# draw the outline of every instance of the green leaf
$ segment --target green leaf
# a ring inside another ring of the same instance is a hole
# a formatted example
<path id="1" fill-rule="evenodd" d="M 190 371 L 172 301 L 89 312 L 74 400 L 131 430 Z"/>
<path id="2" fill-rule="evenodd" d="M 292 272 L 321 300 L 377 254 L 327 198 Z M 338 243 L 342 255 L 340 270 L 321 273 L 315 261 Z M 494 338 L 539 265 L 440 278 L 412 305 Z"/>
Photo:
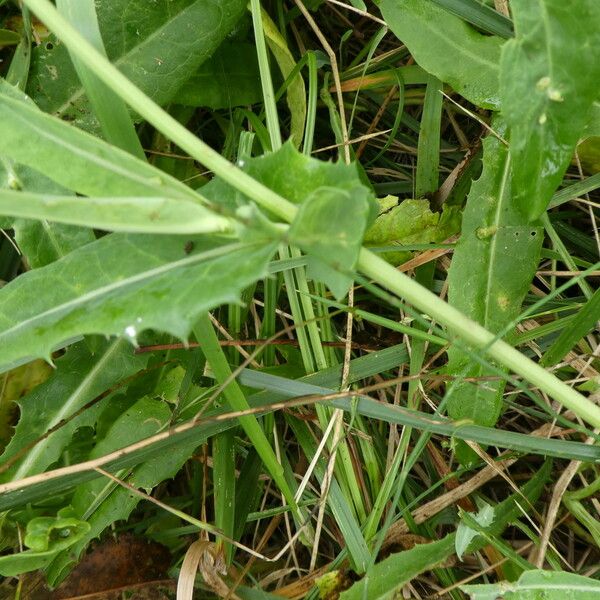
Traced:
<path id="1" fill-rule="evenodd" d="M 442 435 L 460 437 L 481 443 L 510 448 L 518 451 L 596 463 L 600 463 L 600 447 L 579 442 L 541 438 L 509 431 L 462 424 L 456 425 L 446 419 L 432 419 L 431 414 L 417 412 L 372 400 L 360 399 L 358 403 L 351 399 L 331 400 L 331 406 L 353 414 L 359 413 L 371 419 L 384 421 L 393 424 L 414 427 Z M 263 407 L 283 399 L 316 394 L 332 394 L 340 382 L 341 365 L 295 380 L 291 380 L 245 369 L 239 376 L 240 383 L 249 387 L 260 388 L 261 392 L 248 397 L 248 403 L 253 407 Z M 108 458 L 102 464 L 103 468 L 112 471 L 137 465 L 142 461 L 170 452 L 172 448 L 192 438 L 200 444 L 210 437 L 236 426 L 238 421 L 232 419 L 209 423 L 195 422 L 180 427 L 179 431 L 139 449 Z M 71 473 L 54 472 L 41 481 L 11 484 L 0 487 L 0 510 L 7 510 L 45 497 L 50 493 L 62 492 L 82 482 L 99 477 L 93 470 Z M 403 343 L 351 361 L 349 384 L 396 367 L 409 359 Z M 206 418 L 229 412 L 228 406 L 205 413 Z"/>
<path id="2" fill-rule="evenodd" d="M 482 175 L 472 186 L 464 211 L 461 237 L 456 247 L 448 277 L 448 297 L 451 304 L 494 333 L 498 333 L 519 316 L 522 302 L 531 282 L 538 264 L 544 230 L 536 225 L 523 225 L 523 218 L 513 199 L 510 182 L 510 158 L 506 147 L 494 136 L 489 135 L 484 142 L 483 169 Z M 501 394 L 505 383 L 501 381 L 488 381 L 483 384 L 461 383 L 456 386 L 448 402 L 448 414 L 455 419 L 469 419 L 480 425 L 495 425 L 501 409 Z M 496 374 L 491 370 L 473 361 L 468 354 L 452 345 L 449 350 L 448 372 L 457 376 L 480 377 Z M 495 120 L 494 127 L 501 126 L 501 121 Z"/>
<path id="3" fill-rule="evenodd" d="M 478 536 L 478 532 L 469 527 L 462 521 L 457 528 L 455 540 L 455 551 L 460 561 L 463 555 L 473 540 Z M 478 513 L 472 517 L 482 528 L 486 528 L 490 526 L 495 519 L 494 507 L 484 502 Z"/>
<path id="4" fill-rule="evenodd" d="M 262 101 L 262 93 L 256 51 L 254 44 L 244 43 L 224 43 L 209 60 L 204 63 L 186 82 L 178 92 L 175 99 L 178 104 L 197 107 L 207 107 L 213 109 L 222 109 L 253 104 Z"/>
<path id="5" fill-rule="evenodd" d="M 287 102 L 291 115 L 290 139 L 297 149 L 302 141 L 307 110 L 305 86 L 301 75 L 297 74 L 291 82 L 287 90 Z M 285 81 L 297 65 L 289 49 L 285 40 L 270 17 L 265 10 L 261 10 L 262 21 L 265 38 L 268 46 L 276 61 Z"/>
<path id="6" fill-rule="evenodd" d="M 356 264 L 371 211 L 367 189 L 361 185 L 349 190 L 338 189 L 333 187 L 321 187 L 312 192 L 300 206 L 298 213 L 289 230 L 289 240 L 308 254 L 308 276 L 326 283 L 338 300 L 348 292 L 353 277 L 347 273 L 352 272 Z"/>
<path id="7" fill-rule="evenodd" d="M 522 212 L 530 219 L 536 219 L 545 211 L 553 193 L 558 187 L 589 117 L 593 102 L 598 96 L 597 82 L 600 77 L 600 4 L 595 0 L 580 0 L 575 7 L 567 6 L 560 0 L 512 0 L 511 7 L 515 19 L 516 39 L 508 41 L 502 50 L 500 84 L 502 109 L 510 130 L 510 146 L 513 163 L 513 188 Z"/>
<path id="8" fill-rule="evenodd" d="M 109 196 L 114 195 L 171 197 L 199 201 L 199 196 L 188 187 L 155 168 L 129 154 L 40 111 L 31 105 L 1 93 L 0 98 L 0 154 L 39 171 L 62 186 L 84 195 Z"/>
<path id="9" fill-rule="evenodd" d="M 394 598 L 397 590 L 418 575 L 437 566 L 446 560 L 454 546 L 454 535 L 451 534 L 436 542 L 420 544 L 409 550 L 391 555 L 370 569 L 364 577 L 350 588 L 340 594 L 340 600 L 362 600 L 366 598 L 370 600 L 390 600 Z"/>
<path id="10" fill-rule="evenodd" d="M 353 270 L 366 227 L 376 214 L 376 204 L 370 190 L 362 184 L 356 165 L 320 161 L 302 154 L 288 141 L 277 151 L 260 157 L 241 160 L 239 164 L 248 174 L 288 200 L 301 206 L 296 218 L 290 229 L 290 240 L 309 254 L 309 268 L 313 276 L 327 283 L 338 297 L 345 295 L 351 278 L 346 274 L 341 274 L 336 268 L 347 271 Z M 232 210 L 248 202 L 248 198 L 217 178 L 202 188 L 203 196 Z"/>
<path id="11" fill-rule="evenodd" d="M 129 114 L 127 106 L 124 101 L 89 69 L 78 60 L 77 53 L 71 51 L 70 55 L 73 64 L 104 134 L 108 141 L 139 158 L 144 159 L 145 155 Z M 106 54 L 97 19 L 95 0 L 57 0 L 57 9 L 101 54 Z"/>
<path id="12" fill-rule="evenodd" d="M 37 360 L 21 366 L 6 373 L 2 374 L 1 384 L 3 392 L 0 403 L 0 448 L 3 452 L 14 433 L 14 425 L 17 420 L 18 407 L 16 402 L 50 377 L 52 369 L 45 361 Z"/>
<path id="13" fill-rule="evenodd" d="M 96 4 L 98 22 L 108 57 L 132 82 L 159 104 L 166 104 L 176 97 L 178 90 L 202 63 L 209 58 L 247 9 L 245 0 L 158 0 L 151 2 L 144 0 L 99 0 Z M 96 130 L 97 123 L 69 57 L 67 49 L 52 35 L 34 51 L 28 93 L 44 111 L 72 121 L 83 129 Z"/>
<path id="14" fill-rule="evenodd" d="M 556 571 L 530 570 L 523 573 L 517 582 L 501 582 L 497 584 L 471 585 L 461 586 L 461 590 L 469 594 L 472 600 L 496 600 L 500 597 L 504 600 L 595 600 L 600 594 L 600 581 L 572 573 Z"/>
<path id="15" fill-rule="evenodd" d="M 196 426 L 173 434 L 165 438 L 156 446 L 122 456 L 119 464 L 103 465 L 106 469 L 112 472 L 124 468 L 130 468 L 150 459 L 158 458 L 171 453 L 173 449 L 194 440 L 198 445 L 205 442 L 209 437 L 238 426 L 237 420 L 230 419 L 206 424 L 197 421 Z M 49 494 L 65 491 L 74 485 L 99 477 L 94 471 L 64 474 L 60 479 L 49 479 L 37 482 L 33 487 L 27 487 L 11 493 L 4 490 L 0 494 L 0 510 L 5 510 L 44 498 Z M 395 367 L 407 360 L 408 356 L 404 343 L 354 359 L 350 363 L 349 383 L 353 383 Z M 309 384 L 308 389 L 301 388 L 298 395 L 295 390 L 289 393 L 290 385 L 282 386 L 283 393 L 268 391 L 263 391 L 248 397 L 250 406 L 264 406 L 285 398 L 312 393 L 315 385 L 334 387 L 339 384 L 342 366 L 337 366 L 307 376 L 297 381 L 282 380 L 296 385 Z M 217 409 L 208 411 L 204 414 L 208 417 L 230 412 L 229 406 L 223 406 Z M 586 451 L 590 452 L 590 446 L 579 443 Z M 261 382 L 257 387 L 266 387 Z M 242 381 L 242 385 L 248 385 L 247 381 Z M 259 373 L 263 378 L 265 373 Z M 326 393 L 332 393 L 331 388 Z"/>
<path id="16" fill-rule="evenodd" d="M 184 200 L 174 200 L 164 197 L 160 198 L 146 197 L 105 197 L 83 198 L 75 196 L 64 196 L 0 190 L 0 214 L 31 219 L 55 221 L 62 223 L 112 231 L 122 231 L 142 233 L 174 233 L 179 234 L 202 233 L 221 233 L 233 230 L 233 221 L 215 214 L 197 203 Z"/>
<path id="17" fill-rule="evenodd" d="M 36 221 L 27 219 L 16 218 L 9 219 L 6 226 L 14 229 L 16 242 L 25 257 L 30 268 L 37 268 L 51 263 L 66 255 L 73 250 L 95 240 L 95 236 L 91 230 L 57 223 L 50 223 L 45 220 Z M 49 193 L 65 194 L 67 191 L 37 171 L 23 165 L 13 164 L 6 159 L 0 162 L 0 194 L 12 188 Z"/>
<path id="18" fill-rule="evenodd" d="M 238 301 L 240 292 L 248 285 L 266 275 L 268 261 L 274 250 L 274 243 L 225 244 L 223 240 L 211 237 L 194 238 L 124 234 L 110 234 L 73 252 L 64 258 L 47 266 L 21 275 L 0 290 L 0 366 L 23 357 L 47 357 L 54 346 L 75 336 L 90 333 L 127 335 L 132 342 L 140 331 L 153 328 L 185 339 L 197 315 L 223 303 Z"/>
<path id="19" fill-rule="evenodd" d="M 427 83 L 419 130 L 417 157 L 417 164 L 415 176 L 415 197 L 421 198 L 435 193 L 439 187 L 439 176 L 441 121 L 443 107 L 442 82 L 435 77 L 430 75 Z"/>
<path id="20" fill-rule="evenodd" d="M 499 108 L 499 72 L 500 50 L 504 40 L 495 36 L 488 36 L 481 34 L 461 19 L 430 2 L 419 0 L 383 0 L 380 4 L 382 15 L 393 33 L 406 45 L 418 64 L 427 71 L 449 85 L 468 100 L 481 107 L 495 109 Z"/>
<path id="21" fill-rule="evenodd" d="M 3 47 L 18 44 L 21 40 L 21 35 L 14 31 L 5 29 L 0 29 L 0 48 Z"/>
<path id="22" fill-rule="evenodd" d="M 373 224 L 366 232 L 364 241 L 366 245 L 373 246 L 405 245 L 441 242 L 460 230 L 461 215 L 457 207 L 444 206 L 442 214 L 431 211 L 429 201 L 420 199 L 408 199 L 400 201 L 394 196 L 389 196 L 376 200 L 379 204 L 379 215 Z M 411 253 L 404 251 L 397 252 L 385 252 L 381 255 L 391 263 L 396 265 L 405 261 Z"/>
<path id="23" fill-rule="evenodd" d="M 510 19 L 497 11 L 493 8 L 476 0 L 430 0 L 447 10 L 488 33 L 500 36 L 504 38 L 509 38 L 514 35 L 512 23 Z"/>
<path id="24" fill-rule="evenodd" d="M 1 459 L 3 463 L 21 452 L 26 453 L 7 470 L 0 475 L 0 482 L 14 480 L 42 472 L 58 459 L 77 429 L 94 424 L 101 402 L 78 415 L 78 411 L 113 385 L 143 368 L 148 360 L 141 355 L 134 355 L 129 344 L 123 340 L 116 340 L 110 343 L 104 343 L 93 355 L 89 350 L 86 343 L 80 343 L 70 348 L 64 356 L 57 361 L 57 369 L 50 378 L 18 401 L 20 416 L 15 432 Z M 64 419 L 70 419 L 52 432 Z"/>
<path id="25" fill-rule="evenodd" d="M 72 546 L 88 532 L 90 528 L 87 523 L 72 517 L 70 507 L 60 510 L 57 517 L 36 517 L 28 522 L 24 541 L 30 550 L 0 557 L 0 574 L 4 576 L 14 576 L 42 568 L 48 564 L 57 553 Z"/>
<path id="26" fill-rule="evenodd" d="M 73 496 L 72 502 L 74 513 L 78 518 L 86 520 L 89 525 L 89 531 L 76 542 L 71 548 L 55 557 L 47 572 L 49 583 L 54 587 L 65 577 L 76 562 L 77 558 L 90 542 L 97 537 L 115 521 L 127 519 L 142 498 L 113 482 L 103 477 L 77 487 Z M 171 422 L 172 414 L 166 402 L 152 398 L 144 397 L 135 403 L 116 419 L 104 438 L 97 443 L 89 458 L 93 459 L 149 437 L 165 428 Z M 162 481 L 174 477 L 199 443 L 193 439 L 169 451 L 148 461 L 131 471 L 119 472 L 115 474 L 135 487 L 150 491 Z"/>

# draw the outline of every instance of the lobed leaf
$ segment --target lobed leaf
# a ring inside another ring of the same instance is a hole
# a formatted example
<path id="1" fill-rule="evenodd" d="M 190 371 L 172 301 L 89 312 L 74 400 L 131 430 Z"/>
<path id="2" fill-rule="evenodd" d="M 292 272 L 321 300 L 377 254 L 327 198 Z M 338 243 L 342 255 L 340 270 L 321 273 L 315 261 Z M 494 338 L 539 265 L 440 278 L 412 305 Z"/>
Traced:
<path id="1" fill-rule="evenodd" d="M 71 547 L 88 532 L 90 528 L 88 524 L 71 516 L 69 507 L 64 507 L 56 517 L 37 517 L 30 520 L 27 527 L 24 543 L 31 549 L 16 554 L 0 556 L 0 574 L 4 576 L 15 576 L 25 572 L 33 571 L 45 567 L 62 550 Z"/>
<path id="2" fill-rule="evenodd" d="M 57 555 L 47 569 L 47 576 L 50 584 L 54 586 L 64 579 L 76 562 L 78 557 L 87 545 L 115 521 L 126 520 L 142 498 L 113 482 L 103 477 L 77 487 L 72 499 L 73 511 L 78 518 L 86 520 L 90 530 L 66 551 Z M 164 401 L 143 396 L 116 419 L 104 438 L 97 443 L 89 458 L 93 459 L 151 436 L 167 426 L 173 417 L 171 411 Z M 148 461 L 129 472 L 116 474 L 135 487 L 150 490 L 163 481 L 174 477 L 198 445 L 198 440 L 189 440 L 170 451 Z"/>
<path id="3" fill-rule="evenodd" d="M 227 302 L 237 302 L 243 288 L 266 275 L 268 261 L 276 245 L 271 242 L 230 244 L 216 237 L 193 238 L 126 234 L 110 234 L 75 251 L 51 265 L 23 274 L 0 290 L 0 366 L 24 357 L 48 357 L 54 346 L 77 335 L 96 333 L 108 335 L 127 335 L 133 342 L 140 331 L 152 328 L 186 338 L 198 314 Z"/>
<path id="4" fill-rule="evenodd" d="M 51 377 L 18 401 L 20 417 L 13 436 L 1 457 L 2 464 L 25 452 L 10 468 L 0 474 L 0 481 L 4 482 L 18 479 L 42 472 L 58 459 L 77 429 L 94 424 L 100 404 L 78 415 L 78 411 L 113 385 L 143 368 L 148 360 L 141 355 L 137 356 L 132 353 L 130 344 L 123 340 L 115 340 L 109 343 L 103 342 L 94 354 L 90 351 L 86 343 L 80 343 L 71 347 L 64 356 L 57 360 L 57 369 Z"/>
<path id="5" fill-rule="evenodd" d="M 356 165 L 320 161 L 305 155 L 296 150 L 290 141 L 277 151 L 257 158 L 243 159 L 239 164 L 251 176 L 288 200 L 300 206 L 296 219 L 289 229 L 289 239 L 309 255 L 309 266 L 312 276 L 326 283 L 338 298 L 346 293 L 351 279 L 348 273 L 354 268 L 367 226 L 375 217 L 377 209 L 372 193 L 361 181 Z M 202 188 L 203 196 L 232 210 L 249 202 L 249 199 L 221 180 L 217 178 Z"/>
<path id="6" fill-rule="evenodd" d="M 510 129 L 510 149 L 513 162 L 513 189 L 521 210 L 530 220 L 538 218 L 546 209 L 552 195 L 561 182 L 576 145 L 588 121 L 594 100 L 599 96 L 597 82 L 600 77 L 600 4 L 595 0 L 581 0 L 575 9 L 561 0 L 513 0 L 511 7 L 514 15 L 516 38 L 507 42 L 502 51 L 500 82 L 502 110 Z"/>

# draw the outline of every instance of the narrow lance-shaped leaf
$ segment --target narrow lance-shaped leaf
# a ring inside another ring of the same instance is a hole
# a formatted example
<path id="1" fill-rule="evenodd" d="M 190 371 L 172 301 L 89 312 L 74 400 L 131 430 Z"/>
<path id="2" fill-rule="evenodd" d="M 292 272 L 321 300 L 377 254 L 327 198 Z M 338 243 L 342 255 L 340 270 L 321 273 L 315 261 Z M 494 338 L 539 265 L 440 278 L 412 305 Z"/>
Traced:
<path id="1" fill-rule="evenodd" d="M 510 176 L 511 163 L 508 151 L 504 144 L 491 134 L 484 142 L 483 171 L 481 177 L 472 186 L 463 215 L 462 234 L 455 250 L 448 278 L 450 303 L 494 333 L 499 333 L 517 317 L 538 263 L 542 240 L 542 227 L 522 224 L 523 218 L 515 204 L 511 193 Z M 463 383 L 456 385 L 447 405 L 451 417 L 457 419 L 470 419 L 481 425 L 494 425 L 500 413 L 503 381 L 487 381 L 483 383 Z M 449 372 L 458 376 L 480 377 L 496 373 L 474 362 L 466 353 L 453 346 L 449 350 Z M 492 124 L 497 130 L 504 131 L 500 119 Z"/>
<path id="2" fill-rule="evenodd" d="M 74 51 L 70 56 L 78 76 L 84 88 L 107 141 L 144 160 L 144 152 L 134 127 L 125 102 L 100 80 L 96 76 L 93 72 L 78 60 L 77 55 Z M 57 8 L 86 38 L 101 54 L 106 54 L 96 15 L 96 4 L 94 0 L 57 0 Z"/>
<path id="3" fill-rule="evenodd" d="M 93 230 L 57 223 L 51 223 L 44 219 L 38 221 L 22 218 L 7 218 L 6 228 L 13 228 L 17 244 L 25 257 L 30 268 L 37 268 L 51 263 L 79 247 L 95 240 Z M 13 188 L 31 191 L 43 191 L 47 193 L 66 194 L 68 191 L 35 170 L 23 165 L 14 164 L 9 159 L 0 160 L 0 194 L 7 192 L 15 194 Z"/>
<path id="4" fill-rule="evenodd" d="M 361 580 L 357 582 L 349 589 L 340 594 L 340 600 L 362 600 L 367 597 L 371 600 L 383 600 L 393 597 L 396 590 L 409 581 L 423 572 L 434 568 L 447 559 L 454 546 L 454 535 L 451 534 L 435 542 L 420 544 L 407 551 L 391 555 L 373 567 Z"/>
<path id="5" fill-rule="evenodd" d="M 233 28 L 247 8 L 245 0 L 112 0 L 98 0 L 95 4 L 101 34 L 108 57 L 132 82 L 159 104 L 165 104 L 174 99 L 179 89 L 201 64 L 208 59 Z M 52 36 L 35 50 L 32 63 L 32 73 L 27 91 L 43 110 L 69 120 L 87 130 L 98 130 L 97 122 L 92 112 L 83 87 L 74 69 L 66 48 Z"/>
<path id="6" fill-rule="evenodd" d="M 85 198 L 74 196 L 59 196 L 7 190 L 0 190 L 0 214 L 30 219 L 45 220 L 106 230 L 145 233 L 181 234 L 200 233 L 220 233 L 233 231 L 235 225 L 232 220 L 215 214 L 201 205 L 191 201 L 151 197 L 103 197 Z"/>
<path id="7" fill-rule="evenodd" d="M 559 185 L 578 141 L 589 118 L 593 102 L 598 96 L 598 81 L 600 77 L 600 4 L 595 0 L 580 0 L 575 6 L 560 0 L 512 0 L 511 7 L 515 21 L 516 39 L 508 41 L 502 51 L 500 83 L 502 110 L 510 129 L 510 145 L 513 162 L 513 189 L 522 211 L 530 219 L 538 218 L 545 210 L 553 193 Z"/>
<path id="8" fill-rule="evenodd" d="M 14 229 L 16 242 L 25 257 L 30 268 L 37 268 L 55 261 L 76 248 L 90 242 L 95 239 L 93 232 L 89 230 L 62 224 L 50 223 L 44 220 L 36 221 L 18 218 L 7 220 L 5 227 Z M 0 162 L 0 188 L 7 189 L 49 193 L 64 194 L 68 191 L 36 170 L 21 164 L 16 164 L 7 157 L 1 157 Z M 5 95 L 35 110 L 35 106 L 31 99 L 17 89 L 0 79 L 0 95 Z"/>
<path id="9" fill-rule="evenodd" d="M 579 600 L 596 600 L 600 594 L 600 581 L 572 573 L 557 571 L 532 570 L 524 572 L 516 582 L 502 582 L 495 584 L 469 585 L 460 586 L 462 590 L 468 594 L 472 600 L 495 600 L 499 598 L 519 600 L 564 600 L 568 598 Z"/>
<path id="10" fill-rule="evenodd" d="M 292 142 L 295 147 L 299 147 L 302 140 L 307 108 L 304 82 L 300 74 L 297 74 L 291 82 L 287 90 L 287 102 L 291 115 L 291 124 L 290 131 Z M 297 65 L 289 49 L 285 40 L 266 11 L 262 10 L 263 27 L 266 41 L 285 80 Z"/>
<path id="11" fill-rule="evenodd" d="M 84 195 L 109 196 L 115 195 L 134 196 L 167 196 L 201 202 L 201 197 L 179 181 L 123 151 L 58 119 L 45 114 L 31 105 L 2 93 L 0 97 L 0 154 L 39 171 L 64 187 Z"/>
<path id="12" fill-rule="evenodd" d="M 230 243 L 215 237 L 158 236 L 126 234 L 110 234 L 73 252 L 66 257 L 46 267 L 23 274 L 0 290 L 0 365 L 25 357 L 47 357 L 54 346 L 74 336 L 90 333 L 111 334 L 126 334 L 133 342 L 140 331 L 152 328 L 185 338 L 198 314 L 224 303 L 238 301 L 240 292 L 248 285 L 266 275 L 268 261 L 274 250 L 274 242 Z"/>
<path id="13" fill-rule="evenodd" d="M 427 71 L 452 87 L 468 100 L 481 107 L 495 109 L 499 108 L 499 71 L 500 51 L 504 40 L 495 36 L 488 36 L 481 34 L 461 19 L 433 3 L 420 0 L 383 0 L 379 5 L 385 21 L 397 37 L 406 45 L 418 64 Z"/>

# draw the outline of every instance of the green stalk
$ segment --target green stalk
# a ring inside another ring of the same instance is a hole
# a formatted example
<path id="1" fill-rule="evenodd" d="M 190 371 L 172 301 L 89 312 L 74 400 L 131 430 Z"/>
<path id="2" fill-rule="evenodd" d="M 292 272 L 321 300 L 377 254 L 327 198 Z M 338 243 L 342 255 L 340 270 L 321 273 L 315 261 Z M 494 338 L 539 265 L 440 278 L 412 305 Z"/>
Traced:
<path id="1" fill-rule="evenodd" d="M 384 287 L 430 315 L 433 319 L 446 326 L 448 330 L 475 347 L 483 350 L 493 359 L 525 378 L 595 427 L 600 427 L 600 408 L 576 391 L 510 345 L 502 340 L 498 340 L 494 334 L 475 322 L 406 275 L 398 271 L 392 266 L 368 250 L 363 248 L 359 256 L 358 269 Z"/>
<path id="2" fill-rule="evenodd" d="M 104 57 L 92 47 L 57 11 L 49 0 L 22 0 L 68 48 L 77 52 L 81 62 L 85 64 L 144 118 L 191 156 L 206 166 L 236 189 L 252 198 L 260 206 L 288 222 L 292 221 L 297 211 L 297 207 L 250 176 L 236 167 L 199 139 L 144 94 Z M 496 340 L 496 336 L 384 261 L 368 250 L 362 248 L 358 263 L 358 270 L 376 281 L 385 288 L 403 298 L 444 325 L 452 332 L 477 348 L 484 349 L 489 356 L 535 385 L 595 427 L 600 427 L 600 408 L 586 398 L 502 340 Z"/>

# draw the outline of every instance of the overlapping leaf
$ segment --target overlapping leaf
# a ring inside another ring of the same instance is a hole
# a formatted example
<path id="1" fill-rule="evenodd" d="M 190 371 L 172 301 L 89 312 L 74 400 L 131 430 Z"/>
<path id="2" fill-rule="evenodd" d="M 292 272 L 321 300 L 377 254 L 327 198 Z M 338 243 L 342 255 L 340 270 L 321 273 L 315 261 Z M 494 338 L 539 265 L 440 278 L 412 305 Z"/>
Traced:
<path id="1" fill-rule="evenodd" d="M 289 230 L 289 241 L 301 248 L 309 255 L 309 268 L 312 276 L 326 283 L 337 297 L 344 295 L 351 280 L 348 273 L 354 268 L 367 226 L 376 216 L 377 206 L 372 193 L 361 181 L 355 165 L 320 161 L 300 154 L 289 141 L 279 151 L 257 158 L 241 161 L 242 168 L 259 181 L 292 202 L 300 206 L 296 219 Z M 217 179 L 202 188 L 203 195 L 214 202 L 223 204 L 232 210 L 249 200 L 223 181 Z"/>
<path id="2" fill-rule="evenodd" d="M 144 0 L 100 0 L 95 3 L 100 29 L 108 57 L 130 80 L 159 104 L 170 102 L 184 83 L 206 59 L 210 57 L 246 10 L 246 2 L 241 0 Z M 28 92 L 45 112 L 59 115 L 86 129 L 97 129 L 96 121 L 66 49 L 55 37 L 51 36 L 34 51 Z"/>
<path id="3" fill-rule="evenodd" d="M 262 93 L 255 46 L 251 44 L 245 43 L 224 43 L 209 60 L 204 63 L 181 88 L 177 94 L 177 103 L 190 106 L 198 106 L 216 109 L 228 108 L 253 104 L 262 100 Z"/>
<path id="4" fill-rule="evenodd" d="M 441 242 L 459 231 L 460 227 L 461 215 L 456 207 L 445 206 L 442 214 L 431 211 L 429 201 L 420 199 L 407 199 L 399 202 L 397 197 L 389 196 L 378 200 L 379 206 L 379 215 L 373 224 L 366 233 L 364 242 L 368 245 L 379 246 L 406 245 L 421 243 Z M 398 264 L 408 257 L 410 253 L 399 251 L 386 251 L 382 256 L 391 263 Z"/>
<path id="5" fill-rule="evenodd" d="M 578 141 L 590 116 L 592 105 L 598 94 L 598 81 L 600 77 L 600 4 L 595 0 L 579 0 L 576 9 L 560 0 L 514 0 L 511 5 L 515 21 L 516 39 L 508 41 L 502 51 L 500 84 L 502 110 L 510 129 L 510 145 L 513 162 L 513 189 L 523 212 L 529 219 L 535 219 L 545 211 L 552 195 L 559 185 Z"/>
<path id="6" fill-rule="evenodd" d="M 146 233 L 175 233 L 179 234 L 200 233 L 221 233 L 231 231 L 235 228 L 233 221 L 213 213 L 201 205 L 184 200 L 173 200 L 169 198 L 141 197 L 105 197 L 83 198 L 72 196 L 51 195 L 7 190 L 0 190 L 0 215 L 8 215 L 22 218 L 54 221 L 62 223 L 107 230 Z"/>
<path id="7" fill-rule="evenodd" d="M 93 355 L 84 342 L 74 346 L 57 363 L 57 369 L 51 377 L 19 401 L 20 417 L 13 437 L 0 459 L 3 464 L 17 455 L 26 452 L 9 469 L 0 474 L 0 481 L 4 482 L 42 472 L 57 460 L 77 429 L 95 422 L 99 405 L 78 415 L 78 411 L 88 403 L 120 380 L 140 370 L 148 362 L 146 357 L 133 355 L 130 344 L 122 340 L 115 340 L 109 343 L 102 343 Z"/>
<path id="8" fill-rule="evenodd" d="M 96 239 L 93 232 L 88 229 L 57 223 L 51 223 L 44 219 L 36 220 L 6 217 L 5 227 L 14 229 L 16 242 L 31 268 L 36 268 L 47 265 L 64 256 L 73 250 Z M 46 193 L 65 194 L 69 192 L 37 171 L 23 165 L 13 164 L 8 158 L 0 163 L 0 195 L 13 188 L 33 191 L 42 191 Z"/>
<path id="9" fill-rule="evenodd" d="M 72 501 L 74 513 L 78 518 L 86 520 L 90 526 L 89 531 L 65 552 L 55 557 L 47 572 L 49 583 L 54 586 L 58 584 L 68 573 L 85 547 L 115 521 L 127 518 L 140 501 L 140 497 L 131 493 L 119 485 L 104 478 L 100 478 L 82 485 L 76 489 Z M 89 458 L 93 459 L 153 435 L 169 424 L 172 414 L 167 404 L 157 399 L 142 397 L 116 419 L 103 439 L 97 443 Z M 152 489 L 161 482 L 174 476 L 193 451 L 198 442 L 190 439 L 186 444 L 181 444 L 171 452 L 165 453 L 137 467 L 128 475 L 121 474 L 129 484 L 145 489 Z"/>
<path id="10" fill-rule="evenodd" d="M 42 112 L 29 103 L 23 102 L 4 93 L 0 95 L 0 155 L 37 170 L 66 188 L 85 195 L 108 196 L 163 196 L 199 201 L 199 196 L 182 183 L 133 156 Z"/>
<path id="11" fill-rule="evenodd" d="M 240 291 L 266 274 L 268 261 L 274 250 L 274 243 L 264 242 L 238 244 L 207 236 L 201 238 L 123 234 L 110 234 L 73 252 L 64 258 L 46 267 L 23 274 L 0 290 L 0 366 L 24 357 L 47 357 L 54 346 L 77 335 L 93 333 L 126 335 L 133 340 L 140 331 L 152 328 L 186 338 L 194 321 L 199 314 L 224 303 L 238 301 Z"/>

